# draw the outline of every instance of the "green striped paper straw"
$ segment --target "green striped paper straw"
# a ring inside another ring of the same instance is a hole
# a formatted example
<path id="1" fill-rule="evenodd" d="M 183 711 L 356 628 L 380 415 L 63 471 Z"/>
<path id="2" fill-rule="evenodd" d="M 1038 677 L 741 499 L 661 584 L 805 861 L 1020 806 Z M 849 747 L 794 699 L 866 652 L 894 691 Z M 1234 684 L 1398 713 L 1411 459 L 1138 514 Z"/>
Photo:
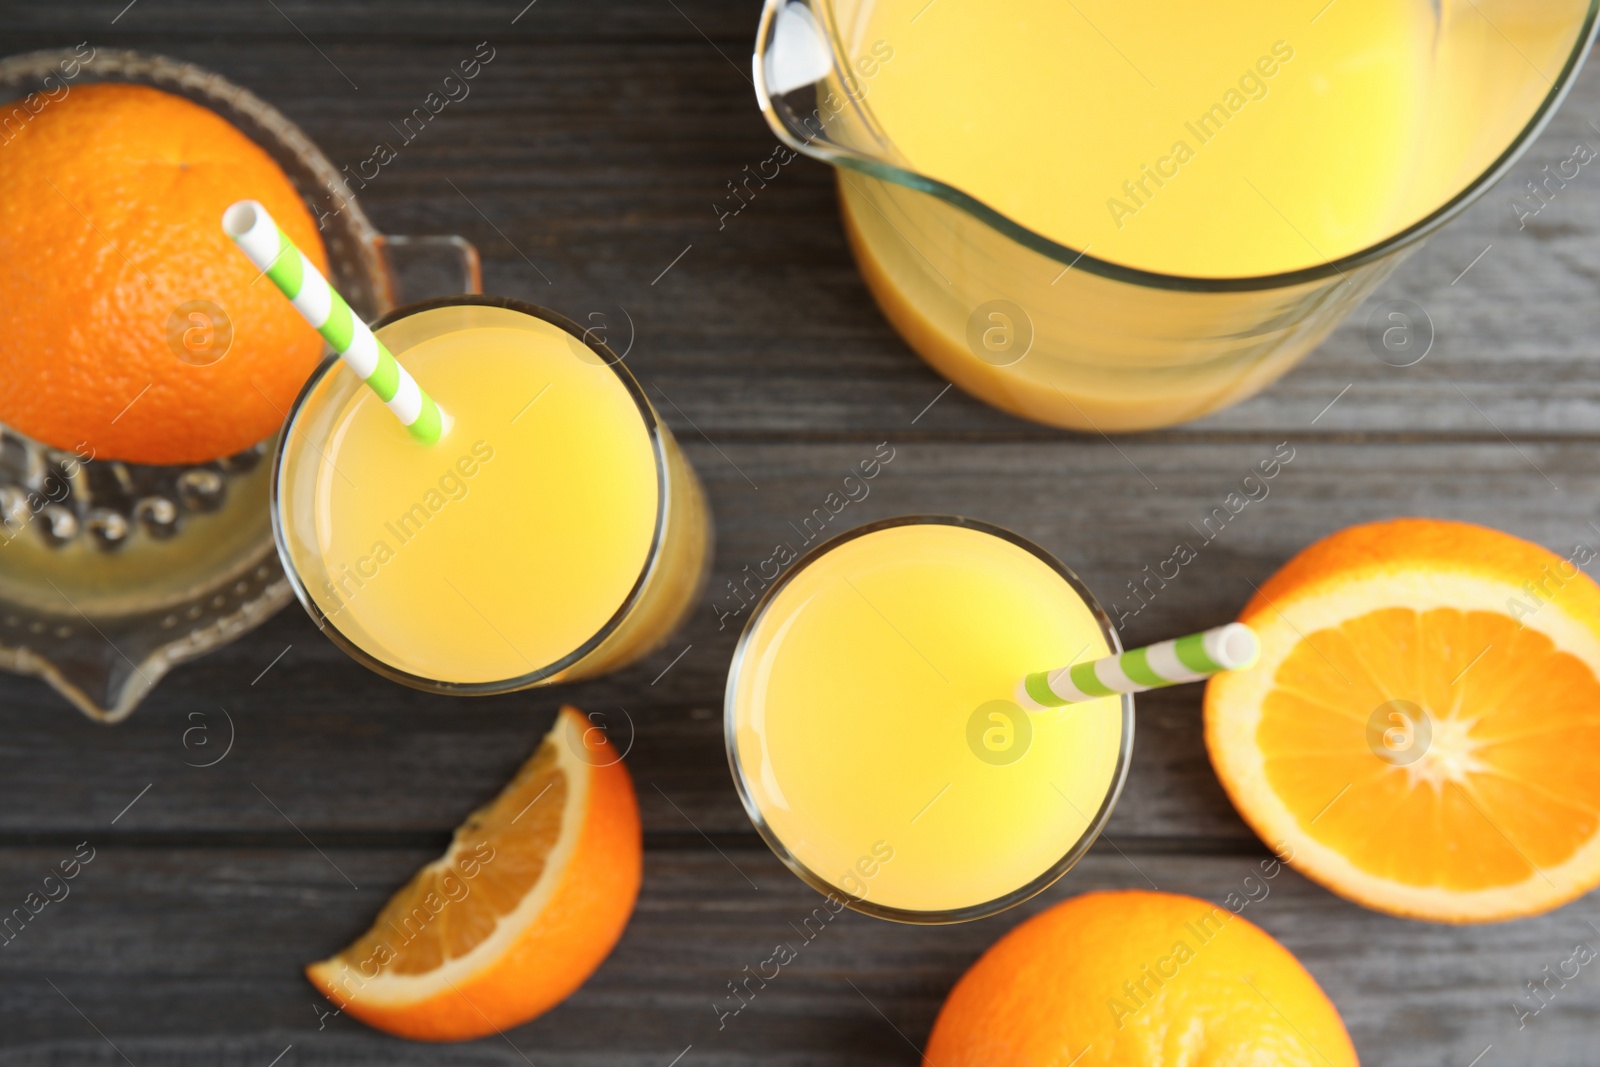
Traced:
<path id="1" fill-rule="evenodd" d="M 430 444 L 440 439 L 443 418 L 438 407 L 365 324 L 355 316 L 345 300 L 281 230 L 261 203 L 244 199 L 231 205 L 222 216 L 222 228 L 252 263 L 269 277 L 312 327 L 316 329 L 352 371 L 363 379 L 417 440 Z"/>
<path id="2" fill-rule="evenodd" d="M 1247 668 L 1255 664 L 1259 654 L 1259 639 L 1248 625 L 1235 622 L 1221 627 L 1059 669 L 1029 675 L 1017 686 L 1015 700 L 1024 708 L 1032 712 L 1119 694 L 1135 693 L 1204 679 L 1220 672 Z"/>

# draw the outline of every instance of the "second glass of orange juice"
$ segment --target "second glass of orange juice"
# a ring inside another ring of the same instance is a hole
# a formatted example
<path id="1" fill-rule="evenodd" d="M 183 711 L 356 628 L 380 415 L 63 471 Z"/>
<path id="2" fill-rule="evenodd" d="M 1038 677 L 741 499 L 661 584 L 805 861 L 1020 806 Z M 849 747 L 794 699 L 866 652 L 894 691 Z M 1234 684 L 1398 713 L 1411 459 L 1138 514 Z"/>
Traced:
<path id="1" fill-rule="evenodd" d="M 1038 713 L 1024 712 L 1011 698 L 1019 680 L 1044 664 L 1072 663 L 1121 651 L 1115 631 L 1087 589 L 1063 565 L 1037 546 L 998 527 L 958 517 L 910 517 L 866 525 L 819 546 L 768 591 L 739 641 L 726 689 L 726 742 L 733 775 L 748 814 L 773 850 L 805 882 L 856 910 L 901 922 L 944 923 L 978 918 L 1014 905 L 1052 884 L 1088 849 L 1111 812 L 1126 772 L 1133 732 L 1133 698 L 1112 696 Z"/>

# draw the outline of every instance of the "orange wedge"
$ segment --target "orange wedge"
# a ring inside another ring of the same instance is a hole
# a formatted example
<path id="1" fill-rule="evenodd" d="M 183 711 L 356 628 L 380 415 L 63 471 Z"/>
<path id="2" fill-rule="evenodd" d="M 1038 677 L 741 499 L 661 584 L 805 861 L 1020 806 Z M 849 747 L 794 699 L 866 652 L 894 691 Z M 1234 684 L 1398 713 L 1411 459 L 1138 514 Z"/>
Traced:
<path id="1" fill-rule="evenodd" d="M 1349 528 L 1304 550 L 1262 587 L 1240 617 L 1261 635 L 1262 657 L 1254 669 L 1212 679 L 1205 695 L 1206 744 L 1220 780 L 1246 821 L 1280 856 L 1333 891 L 1366 906 L 1396 915 L 1452 923 L 1488 922 L 1546 912 L 1600 885 L 1600 640 L 1600 588 L 1579 569 L 1596 554 L 1580 543 L 1567 559 L 1502 532 L 1457 522 L 1406 519 Z"/>
<path id="2" fill-rule="evenodd" d="M 609 954 L 630 917 L 640 884 L 643 840 L 632 782 L 614 749 L 576 708 L 564 707 L 543 743 L 496 799 L 471 815 L 457 831 L 445 855 L 421 869 L 388 903 L 369 930 L 337 955 L 305 969 L 310 981 L 342 1010 L 379 1029 L 402 1037 L 437 1041 L 473 1039 L 518 1025 L 553 1007 L 579 987 Z"/>

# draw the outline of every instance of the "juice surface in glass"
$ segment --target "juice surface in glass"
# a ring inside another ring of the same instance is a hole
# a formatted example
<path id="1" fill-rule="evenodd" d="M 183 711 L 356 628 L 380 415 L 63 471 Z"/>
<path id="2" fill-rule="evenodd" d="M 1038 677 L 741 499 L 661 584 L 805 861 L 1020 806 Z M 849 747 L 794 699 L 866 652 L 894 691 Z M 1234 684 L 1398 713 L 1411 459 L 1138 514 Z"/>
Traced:
<path id="1" fill-rule="evenodd" d="M 416 679 L 466 686 L 528 682 L 630 629 L 626 622 L 654 614 L 669 625 L 680 616 L 697 581 L 706 542 L 698 486 L 630 378 L 559 325 L 509 307 L 452 304 L 410 314 L 376 331 L 448 416 L 445 433 L 435 445 L 419 446 L 372 391 L 335 366 L 313 381 L 297 406 L 278 461 L 277 510 L 279 541 L 306 597 L 341 637 L 377 662 Z M 667 540 L 678 548 L 672 567 L 656 566 Z M 632 642 L 647 645 L 662 633 L 656 625 Z"/>
<path id="2" fill-rule="evenodd" d="M 867 109 L 910 167 L 962 190 L 1044 237 L 1122 265 L 1165 274 L 1211 278 L 1271 275 L 1319 264 L 1371 246 L 1430 212 L 1491 163 L 1509 140 L 1502 114 L 1520 126 L 1550 88 L 1527 65 L 1544 61 L 1554 79 L 1573 33 L 1570 12 L 1556 5 L 1450 4 L 1442 17 L 1433 4 L 1398 0 L 1244 0 L 1130 6 L 1113 0 L 1015 0 L 999 5 L 969 0 L 877 0 L 860 8 L 860 41 L 892 45 L 893 57 L 860 82 Z M 1516 61 L 1511 77 L 1496 77 L 1496 62 Z"/>
<path id="3" fill-rule="evenodd" d="M 1089 842 L 1119 789 L 1132 729 L 1131 708 L 1114 697 L 1029 716 L 1008 699 L 1018 680 L 1043 664 L 1064 664 L 1110 652 L 1106 627 L 1059 565 L 1012 535 L 961 519 L 879 523 L 820 547 L 776 586 L 744 634 L 730 677 L 727 699 L 728 745 L 737 783 L 753 819 L 781 857 L 817 888 L 835 890 L 865 910 L 895 918 L 970 918 L 1017 902 L 1053 881 Z"/>

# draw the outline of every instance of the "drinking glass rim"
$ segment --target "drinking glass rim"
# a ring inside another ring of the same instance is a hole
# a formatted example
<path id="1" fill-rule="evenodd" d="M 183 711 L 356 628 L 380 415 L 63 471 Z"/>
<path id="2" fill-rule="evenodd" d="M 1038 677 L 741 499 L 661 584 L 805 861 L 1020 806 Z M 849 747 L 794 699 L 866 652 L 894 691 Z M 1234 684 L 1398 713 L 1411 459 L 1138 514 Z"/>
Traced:
<path id="1" fill-rule="evenodd" d="M 1059 860 L 1025 885 L 985 902 L 954 909 L 922 910 L 891 907 L 855 896 L 811 870 L 792 853 L 767 823 L 749 790 L 737 750 L 737 694 L 740 672 L 755 632 L 781 590 L 812 563 L 849 541 L 883 530 L 914 525 L 946 525 L 990 535 L 1025 550 L 1061 577 L 1092 613 L 1113 655 L 1122 652 L 1121 640 L 1106 611 L 1076 573 L 1041 546 L 1003 527 L 959 515 L 916 514 L 877 520 L 843 532 L 815 546 L 764 591 L 734 648 L 724 700 L 724 742 L 730 769 L 741 804 L 768 848 L 802 881 L 825 896 L 835 898 L 853 910 L 879 918 L 915 925 L 947 925 L 980 919 L 1005 911 L 1043 892 L 1063 877 L 1085 854 L 1104 829 L 1124 787 L 1130 764 L 1135 722 L 1133 694 L 1122 694 L 1122 733 L 1111 783 L 1101 804 L 1079 838 Z"/>
<path id="2" fill-rule="evenodd" d="M 344 635 L 310 595 L 289 552 L 281 515 L 281 486 L 288 442 L 299 416 L 314 390 L 329 374 L 341 370 L 341 357 L 329 354 L 305 382 L 290 409 L 276 443 L 272 459 L 269 504 L 274 541 L 287 578 L 295 594 L 319 630 L 356 661 L 384 677 L 422 691 L 447 695 L 495 695 L 527 688 L 561 673 L 587 656 L 615 632 L 641 599 L 645 587 L 660 563 L 671 499 L 671 481 L 662 427 L 640 384 L 609 346 L 591 336 L 592 332 L 553 310 L 510 298 L 478 294 L 464 294 L 420 301 L 391 310 L 369 324 L 374 333 L 395 322 L 423 312 L 461 306 L 491 307 L 514 311 L 548 323 L 591 348 L 614 373 L 632 398 L 646 429 L 657 470 L 658 507 L 650 545 L 640 573 L 623 602 L 594 635 L 555 662 L 506 680 L 483 682 L 449 682 L 410 673 L 377 658 Z"/>
<path id="3" fill-rule="evenodd" d="M 751 64 L 758 105 L 773 133 L 789 148 L 839 168 L 852 170 L 941 199 L 1018 243 L 1058 263 L 1116 281 L 1153 289 L 1207 293 L 1260 291 L 1292 287 L 1338 277 L 1381 260 L 1429 236 L 1464 211 L 1511 168 L 1548 123 L 1570 90 L 1600 26 L 1600 0 L 1590 0 L 1572 49 L 1543 99 L 1520 131 L 1485 170 L 1437 208 L 1405 228 L 1348 255 L 1295 270 L 1262 275 L 1217 278 L 1166 273 L 1127 266 L 1089 255 L 1087 247 L 1081 250 L 1059 243 L 1017 222 L 982 201 L 943 181 L 817 138 L 799 139 L 776 109 L 765 84 L 763 60 L 779 9 L 802 0 L 765 0 Z M 849 69 L 833 49 L 837 37 L 829 20 L 825 34 L 835 70 Z M 846 94 L 852 107 L 860 104 L 853 95 Z"/>

